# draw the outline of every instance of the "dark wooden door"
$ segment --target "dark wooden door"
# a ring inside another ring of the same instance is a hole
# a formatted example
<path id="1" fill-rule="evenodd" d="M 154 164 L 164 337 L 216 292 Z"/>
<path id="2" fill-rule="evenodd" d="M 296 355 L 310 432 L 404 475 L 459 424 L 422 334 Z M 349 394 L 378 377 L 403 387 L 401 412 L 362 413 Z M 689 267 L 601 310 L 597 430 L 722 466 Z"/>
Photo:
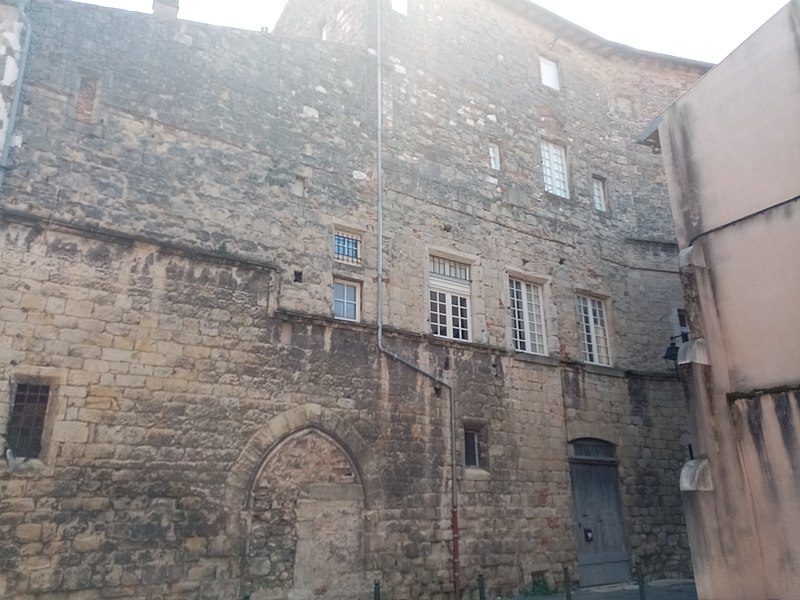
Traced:
<path id="1" fill-rule="evenodd" d="M 574 456 L 570 458 L 572 487 L 576 514 L 576 527 L 580 583 L 583 587 L 630 581 L 630 567 L 624 530 L 616 464 L 613 458 L 613 446 L 609 445 L 605 450 L 598 450 L 599 441 L 595 441 L 590 457 L 578 442 L 573 443 Z"/>

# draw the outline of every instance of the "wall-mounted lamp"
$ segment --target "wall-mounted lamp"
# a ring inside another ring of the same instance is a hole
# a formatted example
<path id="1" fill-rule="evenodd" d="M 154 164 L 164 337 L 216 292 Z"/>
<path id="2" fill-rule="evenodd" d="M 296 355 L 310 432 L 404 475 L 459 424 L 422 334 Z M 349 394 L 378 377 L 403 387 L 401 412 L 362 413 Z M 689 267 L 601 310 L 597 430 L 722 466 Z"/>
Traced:
<path id="1" fill-rule="evenodd" d="M 672 367 L 677 370 L 677 364 L 679 352 L 679 348 L 675 342 L 676 339 L 681 338 L 683 343 L 684 342 L 688 341 L 688 333 L 682 333 L 669 338 L 670 342 L 668 347 L 666 349 L 663 358 L 664 360 L 672 363 Z"/>

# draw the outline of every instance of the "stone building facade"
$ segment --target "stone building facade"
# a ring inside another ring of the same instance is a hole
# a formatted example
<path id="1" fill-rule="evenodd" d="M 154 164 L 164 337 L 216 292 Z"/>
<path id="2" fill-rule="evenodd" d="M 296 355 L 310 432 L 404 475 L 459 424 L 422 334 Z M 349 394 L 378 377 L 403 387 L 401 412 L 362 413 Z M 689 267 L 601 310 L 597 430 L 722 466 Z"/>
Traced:
<path id="1" fill-rule="evenodd" d="M 583 583 L 627 577 L 629 562 L 640 559 L 650 576 L 684 576 L 690 569 L 677 480 L 686 449 L 686 402 L 677 379 L 661 358 L 667 338 L 679 331 L 682 303 L 664 174 L 658 157 L 634 143 L 638 132 L 709 66 L 614 45 L 525 2 L 443 0 L 385 8 L 382 73 L 383 177 L 376 177 L 376 13 L 364 2 L 290 2 L 275 34 L 241 31 L 55 0 L 34 0 L 27 11 L 3 4 L 4 114 L 10 161 L 3 180 L 0 249 L 0 430 L 15 455 L 0 471 L 0 597 L 27 598 L 368 598 L 376 578 L 388 599 L 453 598 L 455 541 L 459 541 L 462 597 L 475 598 L 478 573 L 496 596 L 529 586 L 532 572 L 554 587 L 563 585 L 562 564 Z M 377 338 L 377 181 L 383 185 L 383 341 L 398 360 L 380 350 Z M 451 484 L 459 495 L 460 540 L 453 540 Z M 451 469 L 453 416 L 458 466 Z"/>

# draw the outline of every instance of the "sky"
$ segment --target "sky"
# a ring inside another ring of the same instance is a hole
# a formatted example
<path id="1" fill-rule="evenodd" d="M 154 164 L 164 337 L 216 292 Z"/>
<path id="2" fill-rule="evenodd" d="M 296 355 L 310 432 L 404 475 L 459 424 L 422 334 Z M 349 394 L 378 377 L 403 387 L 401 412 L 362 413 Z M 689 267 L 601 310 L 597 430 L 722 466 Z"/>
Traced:
<path id="1" fill-rule="evenodd" d="M 789 0 L 537 0 L 537 4 L 607 39 L 642 49 L 710 62 L 719 62 L 784 5 Z M 180 0 L 180 18 L 190 20 L 256 30 L 266 27 L 272 30 L 287 0 Z M 152 0 L 89 0 L 90 3 L 150 13 L 152 8 Z M 411 0 L 424 5 L 425 0 Z"/>

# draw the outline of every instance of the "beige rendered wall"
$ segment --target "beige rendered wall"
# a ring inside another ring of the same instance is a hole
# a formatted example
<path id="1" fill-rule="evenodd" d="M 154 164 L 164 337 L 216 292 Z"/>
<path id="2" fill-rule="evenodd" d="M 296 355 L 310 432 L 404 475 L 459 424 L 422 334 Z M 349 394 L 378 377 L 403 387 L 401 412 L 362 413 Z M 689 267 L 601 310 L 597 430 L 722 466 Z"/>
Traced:
<path id="1" fill-rule="evenodd" d="M 697 235 L 793 197 L 798 193 L 797 157 L 800 153 L 800 42 L 798 35 L 798 4 L 794 1 L 780 11 L 671 107 L 659 131 L 666 160 L 673 165 L 669 180 L 671 186 L 679 244 L 687 247 Z"/>
<path id="2" fill-rule="evenodd" d="M 791 597 L 800 584 L 800 541 L 790 534 L 797 526 L 796 478 L 797 464 L 796 391 L 800 382 L 800 279 L 796 263 L 800 252 L 800 206 L 797 199 L 800 187 L 800 2 L 793 0 L 672 106 L 659 124 L 659 137 L 666 164 L 671 201 L 682 258 L 681 272 L 693 340 L 681 350 L 681 373 L 691 397 L 690 420 L 696 459 L 684 467 L 681 481 L 699 600 L 762 600 Z"/>

